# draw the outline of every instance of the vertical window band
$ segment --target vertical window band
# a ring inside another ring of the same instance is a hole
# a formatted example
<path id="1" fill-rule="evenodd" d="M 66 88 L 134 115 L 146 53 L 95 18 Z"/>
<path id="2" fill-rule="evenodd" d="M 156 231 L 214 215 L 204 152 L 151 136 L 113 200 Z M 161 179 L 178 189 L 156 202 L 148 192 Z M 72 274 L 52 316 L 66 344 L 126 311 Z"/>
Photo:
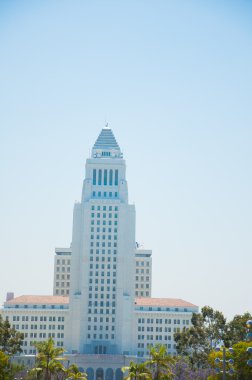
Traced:
<path id="1" fill-rule="evenodd" d="M 113 184 L 113 171 L 111 168 L 109 171 L 109 185 L 112 186 Z"/>
<path id="2" fill-rule="evenodd" d="M 93 185 L 96 185 L 96 169 L 93 169 Z"/>
<path id="3" fill-rule="evenodd" d="M 104 172 L 104 184 L 106 187 L 107 183 L 107 169 L 105 169 Z"/>
<path id="4" fill-rule="evenodd" d="M 118 183 L 118 171 L 116 168 L 115 173 L 115 184 L 117 187 Z"/>
<path id="5" fill-rule="evenodd" d="M 99 169 L 98 174 L 98 185 L 101 185 L 102 183 L 102 171 L 103 170 Z"/>

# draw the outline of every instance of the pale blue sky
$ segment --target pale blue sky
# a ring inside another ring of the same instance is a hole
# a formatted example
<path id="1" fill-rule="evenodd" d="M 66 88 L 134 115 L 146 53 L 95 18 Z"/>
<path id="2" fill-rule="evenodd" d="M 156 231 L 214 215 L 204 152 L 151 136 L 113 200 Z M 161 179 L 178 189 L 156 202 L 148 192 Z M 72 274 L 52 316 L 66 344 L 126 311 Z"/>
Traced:
<path id="1" fill-rule="evenodd" d="M 135 203 L 137 215 L 137 240 L 153 250 L 153 296 L 183 298 L 200 306 L 209 305 L 221 310 L 228 316 L 252 310 L 252 279 L 251 206 L 252 183 L 251 175 L 252 157 L 252 2 L 243 0 L 182 1 L 83 1 L 10 1 L 0 0 L 0 206 L 1 261 L 0 272 L 0 299 L 2 303 L 7 291 L 14 291 L 16 295 L 27 294 L 48 294 L 52 292 L 54 246 L 68 246 L 71 240 L 73 202 L 80 199 L 85 161 L 100 130 L 107 119 L 126 157 L 130 200 Z"/>

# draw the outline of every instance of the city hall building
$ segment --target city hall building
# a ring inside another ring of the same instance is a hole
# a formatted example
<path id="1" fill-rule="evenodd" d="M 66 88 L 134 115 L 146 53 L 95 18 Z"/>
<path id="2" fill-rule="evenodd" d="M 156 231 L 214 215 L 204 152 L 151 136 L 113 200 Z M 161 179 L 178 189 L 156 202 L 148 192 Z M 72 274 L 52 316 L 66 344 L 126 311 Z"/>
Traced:
<path id="1" fill-rule="evenodd" d="M 1 312 L 2 316 L 8 319 L 15 328 L 24 333 L 23 355 L 35 355 L 34 342 L 52 337 L 56 345 L 66 349 L 65 357 L 68 363 L 77 363 L 79 367 L 87 372 L 89 379 L 110 380 L 118 380 L 122 378 L 121 367 L 127 365 L 130 360 L 142 360 L 148 356 L 148 347 L 157 343 L 165 345 L 169 354 L 177 354 L 173 334 L 191 325 L 192 312 L 198 312 L 198 307 L 181 299 L 159 298 L 151 298 L 152 260 L 152 252 L 136 244 L 135 231 L 135 206 L 128 203 L 128 186 L 126 178 L 126 167 L 123 155 L 111 129 L 105 126 L 102 130 L 93 147 L 91 157 L 87 159 L 81 201 L 74 204 L 72 242 L 70 248 L 56 248 L 54 266 L 53 296 L 24 296 L 16 297 L 9 295 Z"/>

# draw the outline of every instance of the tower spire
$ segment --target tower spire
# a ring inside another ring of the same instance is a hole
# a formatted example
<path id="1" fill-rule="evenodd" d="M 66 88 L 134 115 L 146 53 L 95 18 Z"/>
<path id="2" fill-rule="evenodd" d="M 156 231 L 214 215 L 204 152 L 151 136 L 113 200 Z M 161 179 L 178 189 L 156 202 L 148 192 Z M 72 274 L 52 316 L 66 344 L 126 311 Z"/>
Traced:
<path id="1" fill-rule="evenodd" d="M 105 126 L 101 131 L 93 147 L 92 152 L 92 158 L 122 158 L 122 155 L 121 150 L 110 127 L 108 126 L 108 122 L 106 122 Z"/>

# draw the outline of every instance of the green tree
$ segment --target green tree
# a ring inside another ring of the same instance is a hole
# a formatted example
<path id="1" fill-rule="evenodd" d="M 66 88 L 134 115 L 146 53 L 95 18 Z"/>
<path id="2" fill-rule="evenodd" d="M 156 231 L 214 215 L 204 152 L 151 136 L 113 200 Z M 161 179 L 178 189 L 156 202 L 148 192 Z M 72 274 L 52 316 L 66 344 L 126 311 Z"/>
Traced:
<path id="1" fill-rule="evenodd" d="M 21 348 L 24 336 L 23 334 L 17 331 L 13 328 L 11 326 L 8 320 L 4 320 L 0 314 L 0 350 L 6 354 L 11 355 L 22 352 L 22 348 Z"/>
<path id="2" fill-rule="evenodd" d="M 173 378 L 173 374 L 171 368 L 172 364 L 174 363 L 174 359 L 169 355 L 167 354 L 166 347 L 163 345 L 157 344 L 157 345 L 149 347 L 150 360 L 146 361 L 147 367 L 148 365 L 151 370 L 152 374 L 152 378 L 155 380 L 159 380 L 164 379 L 169 380 Z"/>
<path id="3" fill-rule="evenodd" d="M 247 328 L 246 327 L 246 323 L 247 321 L 252 319 L 252 315 L 251 314 L 247 312 L 242 315 L 235 315 L 233 319 L 227 325 L 227 331 L 226 335 L 227 335 L 226 342 L 229 347 L 234 345 L 235 344 L 244 340 L 245 340 L 246 336 L 246 332 Z"/>
<path id="4" fill-rule="evenodd" d="M 192 321 L 192 326 L 187 329 L 185 328 L 180 332 L 173 335 L 176 343 L 176 347 L 179 354 L 183 356 L 189 356 L 191 361 L 192 367 L 204 367 L 208 366 L 208 356 L 214 346 L 221 341 L 225 341 L 227 328 L 226 320 L 221 312 L 215 310 L 208 306 L 202 307 L 201 313 L 193 313 L 191 323 Z"/>
<path id="5" fill-rule="evenodd" d="M 23 368 L 22 366 L 11 363 L 9 355 L 6 355 L 4 352 L 0 351 L 0 379 L 3 380 L 13 380 L 16 373 L 22 370 Z"/>
<path id="6" fill-rule="evenodd" d="M 60 361 L 63 359 L 60 357 L 63 353 L 65 349 L 61 348 L 55 347 L 53 339 L 49 338 L 48 340 L 40 342 L 34 342 L 34 345 L 38 352 L 36 359 L 36 368 L 32 370 L 35 371 L 39 375 L 44 375 L 44 380 L 50 380 L 53 376 L 58 378 L 58 375 L 63 373 L 65 369 L 62 363 Z"/>
<path id="7" fill-rule="evenodd" d="M 151 380 L 152 378 L 152 376 L 150 370 L 147 368 L 146 363 L 136 363 L 132 361 L 131 361 L 129 366 L 127 367 L 123 367 L 122 370 L 123 372 L 127 372 L 127 374 L 124 378 L 124 380 L 132 380 L 130 379 L 137 380 Z"/>
<path id="8" fill-rule="evenodd" d="M 252 368 L 247 365 L 248 360 L 250 355 L 247 352 L 247 348 L 251 346 L 251 343 L 245 342 L 240 342 L 233 345 L 234 354 L 231 354 L 227 349 L 226 354 L 226 360 L 229 360 L 231 357 L 234 361 L 233 368 L 235 373 L 235 378 L 239 380 L 252 380 Z M 222 359 L 222 352 L 218 352 L 212 351 L 209 356 L 209 362 L 212 368 L 216 368 L 215 359 L 217 358 Z M 222 379 L 222 375 L 215 375 L 211 377 L 211 380 L 217 380 Z M 232 379 L 234 376 L 230 377 L 227 373 L 227 379 Z M 222 364 L 218 365 L 221 369 Z M 230 367 L 227 363 L 227 369 Z"/>
<path id="9" fill-rule="evenodd" d="M 76 364 L 72 364 L 65 370 L 66 374 L 66 378 L 72 380 L 86 380 L 87 378 L 87 377 L 86 373 L 80 372 L 78 366 Z"/>

